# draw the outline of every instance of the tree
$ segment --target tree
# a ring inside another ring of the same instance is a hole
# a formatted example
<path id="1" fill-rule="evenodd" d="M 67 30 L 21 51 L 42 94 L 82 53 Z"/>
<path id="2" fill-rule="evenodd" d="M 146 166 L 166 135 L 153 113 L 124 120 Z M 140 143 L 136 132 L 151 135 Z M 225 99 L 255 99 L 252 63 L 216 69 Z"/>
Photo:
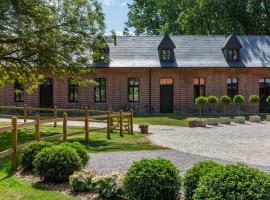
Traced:
<path id="1" fill-rule="evenodd" d="M 91 55 L 92 50 L 103 47 L 106 44 L 95 41 L 97 36 L 103 35 L 105 27 L 104 22 L 104 16 L 102 12 L 101 5 L 95 0 L 67 0 L 63 1 L 59 0 L 15 0 L 11 1 L 7 0 L 0 0 L 0 86 L 11 83 L 16 79 L 21 83 L 26 83 L 32 86 L 27 89 L 30 90 L 36 88 L 40 82 L 45 77 L 39 72 L 45 69 L 55 75 L 61 77 L 65 75 L 69 75 L 80 83 L 85 82 L 84 75 L 92 70 Z"/>
<path id="2" fill-rule="evenodd" d="M 244 97 L 241 95 L 236 95 L 235 97 L 234 95 L 233 102 L 233 103 L 237 104 L 239 108 L 239 114 L 240 116 L 241 109 L 241 105 L 242 105 L 244 101 Z"/>
<path id="3" fill-rule="evenodd" d="M 197 97 L 195 100 L 196 104 L 199 105 L 200 109 L 200 119 L 202 115 L 202 111 L 203 107 L 207 102 L 207 98 L 203 96 L 199 96 L 201 97 Z"/>
<path id="4" fill-rule="evenodd" d="M 152 0 L 134 0 L 132 4 L 129 5 L 130 10 L 128 14 L 128 21 L 125 25 L 129 28 L 135 28 L 135 34 L 153 34 L 157 35 L 166 33 L 171 34 L 208 34 L 212 35 L 219 34 L 223 34 L 227 35 L 232 34 L 246 34 L 251 35 L 270 34 L 270 0 L 190 0 L 164 0 L 160 1 Z"/>
<path id="5" fill-rule="evenodd" d="M 212 117 L 213 115 L 214 107 L 218 102 L 218 98 L 215 96 L 209 96 L 207 99 L 207 103 L 210 105 L 211 109 Z"/>
<path id="6" fill-rule="evenodd" d="M 260 97 L 256 95 L 252 95 L 249 97 L 249 101 L 252 103 L 253 109 L 253 113 L 255 113 L 255 109 L 256 103 L 257 105 L 260 101 Z"/>
<path id="7" fill-rule="evenodd" d="M 231 103 L 232 100 L 231 97 L 225 95 L 225 96 L 220 97 L 220 102 L 223 106 L 223 113 L 225 116 L 225 109 L 226 111 L 225 106 L 226 105 L 232 104 Z"/>

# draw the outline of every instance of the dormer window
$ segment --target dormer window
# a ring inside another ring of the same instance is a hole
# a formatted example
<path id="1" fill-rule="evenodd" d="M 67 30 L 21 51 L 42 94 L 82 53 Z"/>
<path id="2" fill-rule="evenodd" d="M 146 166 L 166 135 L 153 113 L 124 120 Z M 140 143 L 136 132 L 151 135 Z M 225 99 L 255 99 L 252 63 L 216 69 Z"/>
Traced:
<path id="1" fill-rule="evenodd" d="M 158 47 L 158 51 L 161 63 L 162 62 L 170 62 L 174 61 L 174 50 L 176 47 L 169 35 L 165 35 L 161 42 L 160 43 Z"/>
<path id="2" fill-rule="evenodd" d="M 228 49 L 226 53 L 227 53 L 226 58 L 228 61 L 235 61 L 239 60 L 239 49 Z"/>
<path id="3" fill-rule="evenodd" d="M 229 61 L 239 61 L 240 59 L 240 50 L 242 47 L 242 46 L 237 37 L 238 36 L 232 35 L 226 39 L 226 40 L 224 45 L 222 49 L 226 60 Z"/>
<path id="4" fill-rule="evenodd" d="M 170 49 L 165 49 L 161 50 L 161 54 L 160 52 L 161 56 L 160 54 L 161 60 L 166 62 L 167 61 L 171 61 L 172 59 L 172 50 Z"/>

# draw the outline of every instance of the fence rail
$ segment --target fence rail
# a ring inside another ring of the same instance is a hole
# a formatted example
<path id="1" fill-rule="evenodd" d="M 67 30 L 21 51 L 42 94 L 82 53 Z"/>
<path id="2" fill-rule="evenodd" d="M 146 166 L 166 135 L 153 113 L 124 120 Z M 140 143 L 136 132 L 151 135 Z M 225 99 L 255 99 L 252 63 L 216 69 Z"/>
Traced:
<path id="1" fill-rule="evenodd" d="M 81 134 L 85 134 L 85 141 L 89 143 L 89 135 L 91 131 L 107 130 L 107 138 L 111 140 L 111 134 L 113 130 L 119 130 L 121 138 L 123 135 L 123 130 L 128 131 L 129 134 L 133 134 L 133 110 L 126 112 L 121 111 L 119 112 L 113 112 L 111 108 L 106 111 L 94 110 L 90 110 L 86 107 L 84 110 L 80 109 L 59 109 L 55 106 L 53 109 L 49 108 L 34 108 L 26 106 L 21 107 L 7 106 L 0 106 L 0 109 L 23 110 L 23 116 L 4 115 L 0 115 L 0 117 L 11 118 L 11 125 L 0 127 L 0 132 L 11 131 L 11 148 L 4 151 L 0 152 L 0 158 L 3 158 L 7 156 L 11 156 L 12 164 L 12 170 L 15 171 L 17 170 L 17 152 L 24 148 L 27 145 L 33 142 L 33 141 L 18 145 L 17 143 L 18 133 L 18 128 L 30 127 L 34 126 L 34 131 L 35 141 L 39 141 L 56 140 L 60 138 L 64 141 L 67 141 L 68 136 L 71 136 Z M 56 127 L 58 122 L 62 122 L 63 126 L 62 134 L 54 135 L 51 136 L 41 137 L 40 132 L 40 125 L 44 124 L 53 123 L 54 127 Z M 67 121 L 84 121 L 84 130 L 71 133 L 68 132 L 68 128 Z M 42 111 L 53 111 L 53 116 L 42 117 L 38 114 L 34 116 L 29 116 L 28 113 L 29 110 Z M 106 127 L 96 128 L 91 128 L 90 130 L 89 122 L 93 122 L 91 121 L 106 123 Z M 77 112 L 85 115 L 79 117 L 68 117 L 67 112 Z M 97 116 L 92 116 L 88 113 L 95 112 L 101 114 Z M 18 123 L 18 118 L 23 118 L 24 122 L 22 123 Z M 62 117 L 59 119 L 59 112 L 64 112 Z M 31 119 L 35 121 L 27 122 L 27 119 Z"/>

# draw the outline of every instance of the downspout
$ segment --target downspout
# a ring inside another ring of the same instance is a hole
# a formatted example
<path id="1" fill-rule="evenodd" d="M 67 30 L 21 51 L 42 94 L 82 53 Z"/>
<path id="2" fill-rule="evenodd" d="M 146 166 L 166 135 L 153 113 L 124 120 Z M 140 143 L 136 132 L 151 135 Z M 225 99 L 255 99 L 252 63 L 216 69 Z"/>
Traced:
<path id="1" fill-rule="evenodd" d="M 152 74 L 152 70 L 150 66 L 149 71 L 149 113 L 153 112 L 152 111 L 152 102 L 151 104 L 152 100 L 152 95 L 151 88 L 152 90 L 151 86 Z"/>

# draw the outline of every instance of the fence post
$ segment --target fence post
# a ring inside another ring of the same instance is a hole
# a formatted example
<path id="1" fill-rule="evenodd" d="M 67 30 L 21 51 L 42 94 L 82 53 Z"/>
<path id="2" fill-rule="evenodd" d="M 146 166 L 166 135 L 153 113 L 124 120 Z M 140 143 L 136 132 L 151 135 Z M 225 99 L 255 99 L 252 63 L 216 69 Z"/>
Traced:
<path id="1" fill-rule="evenodd" d="M 35 137 L 36 141 L 40 141 L 40 118 L 39 114 L 36 115 L 35 124 Z"/>
<path id="2" fill-rule="evenodd" d="M 58 115 L 57 108 L 57 106 L 54 106 L 54 112 L 53 110 L 54 115 L 54 119 L 57 119 Z M 57 127 L 57 122 L 55 120 L 54 125 L 54 127 Z"/>
<path id="3" fill-rule="evenodd" d="M 23 111 L 24 119 L 24 123 L 27 122 L 27 106 L 28 105 L 24 104 L 24 113 Z"/>
<path id="4" fill-rule="evenodd" d="M 85 138 L 86 142 L 89 142 L 89 112 L 87 107 L 85 107 Z"/>
<path id="5" fill-rule="evenodd" d="M 13 116 L 15 117 L 12 117 L 12 130 L 11 143 L 13 151 L 12 154 L 12 159 L 11 157 L 12 163 L 12 171 L 16 171 L 17 169 L 17 155 L 16 157 L 17 149 L 17 117 Z"/>
<path id="6" fill-rule="evenodd" d="M 130 123 L 130 129 L 132 135 L 133 133 L 133 109 L 130 109 L 130 121 L 129 119 Z"/>
<path id="7" fill-rule="evenodd" d="M 67 114 L 68 113 L 64 112 L 63 117 L 63 141 L 66 142 L 67 140 Z"/>
<path id="8" fill-rule="evenodd" d="M 107 138 L 110 139 L 111 139 L 111 118 L 110 113 L 111 113 L 109 109 L 107 112 Z"/>
<path id="9" fill-rule="evenodd" d="M 112 108 L 109 108 L 111 118 L 110 119 L 110 126 L 112 127 L 114 122 L 113 120 L 113 116 L 112 118 L 113 111 Z M 110 133 L 112 133 L 113 129 L 110 129 Z"/>
<path id="10" fill-rule="evenodd" d="M 120 110 L 120 137 L 123 137 L 123 112 L 124 111 Z"/>

